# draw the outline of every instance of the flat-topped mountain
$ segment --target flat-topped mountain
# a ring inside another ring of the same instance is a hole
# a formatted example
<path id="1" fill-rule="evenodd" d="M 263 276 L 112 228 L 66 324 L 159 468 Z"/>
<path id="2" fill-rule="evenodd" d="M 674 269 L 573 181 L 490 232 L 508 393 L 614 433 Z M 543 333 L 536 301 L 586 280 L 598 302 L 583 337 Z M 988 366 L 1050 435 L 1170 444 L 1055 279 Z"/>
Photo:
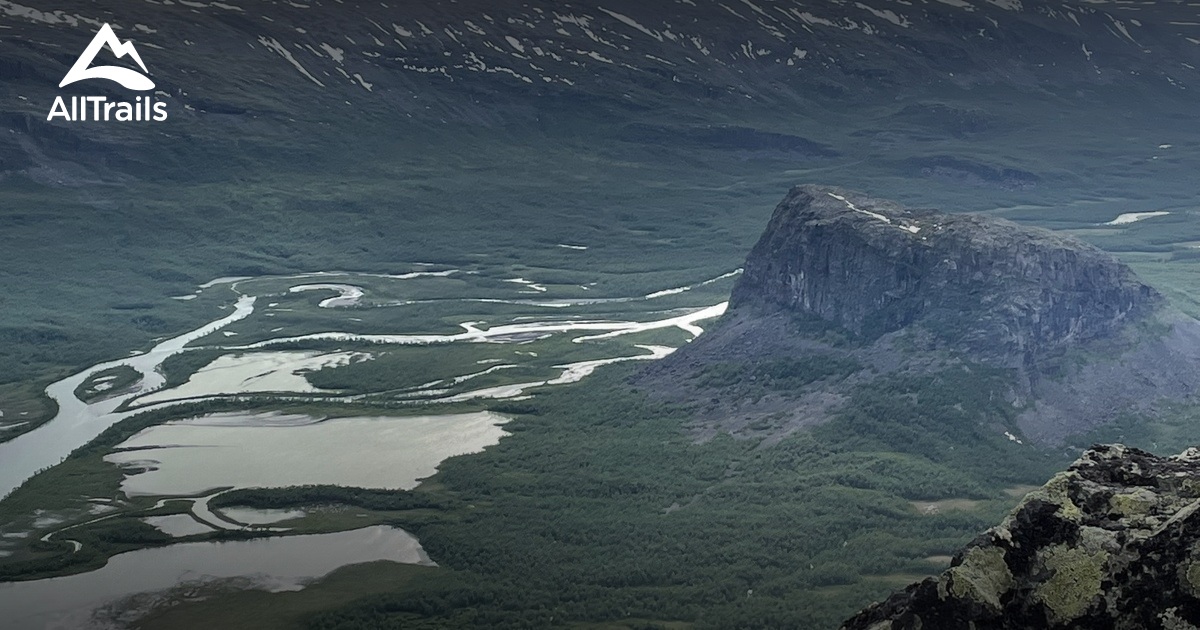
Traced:
<path id="1" fill-rule="evenodd" d="M 985 399 L 1006 405 L 974 420 L 993 423 L 991 432 L 1053 445 L 1119 419 L 1161 416 L 1172 403 L 1190 403 L 1200 385 L 1200 323 L 1173 310 L 1163 296 L 1112 255 L 1070 236 L 986 216 L 911 209 L 845 189 L 809 185 L 793 188 L 776 209 L 769 225 L 747 258 L 724 320 L 707 334 L 643 376 L 666 396 L 710 402 L 696 414 L 701 437 L 721 432 L 775 439 L 842 414 L 854 392 L 892 378 L 890 388 L 905 391 L 894 379 L 973 371 L 969 386 L 987 389 Z M 997 413 L 1012 417 L 1012 427 L 994 419 Z M 772 377 L 782 369 L 788 378 Z"/>
<path id="2" fill-rule="evenodd" d="M 1200 627 L 1200 531 L 1196 509 L 1200 502 L 1200 451 L 1192 448 L 1177 456 L 1163 458 L 1135 449 L 1115 445 L 1093 447 L 1068 469 L 1025 498 L 1000 525 L 984 533 L 956 555 L 950 568 L 937 578 L 929 578 L 859 613 L 843 625 L 844 630 L 903 630 L 925 628 L 1025 629 L 1030 628 L 1099 628 L 1148 630 Z"/>
<path id="3" fill-rule="evenodd" d="M 1077 342 L 1114 335 L 1127 323 L 1152 312 L 1164 302 L 1156 291 L 1139 280 L 1129 268 L 1105 252 L 1072 237 L 983 216 L 905 209 L 893 203 L 837 188 L 802 186 L 794 188 L 777 208 L 763 236 L 748 256 L 744 273 L 733 294 L 732 308 L 779 308 L 815 316 L 870 338 L 918 325 L 947 343 L 1010 365 L 1032 364 L 1039 358 Z"/>

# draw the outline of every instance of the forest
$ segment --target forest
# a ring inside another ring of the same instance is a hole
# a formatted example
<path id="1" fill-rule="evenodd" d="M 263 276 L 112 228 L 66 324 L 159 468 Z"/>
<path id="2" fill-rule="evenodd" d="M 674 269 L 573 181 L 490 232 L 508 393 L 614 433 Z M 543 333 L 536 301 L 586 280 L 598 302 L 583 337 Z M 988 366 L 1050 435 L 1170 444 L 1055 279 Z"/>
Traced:
<path id="1" fill-rule="evenodd" d="M 427 577 L 302 617 L 309 629 L 556 626 L 639 628 L 833 627 L 864 604 L 943 568 L 954 550 L 1000 518 L 1017 500 L 1021 486 L 1043 483 L 1070 455 L 1012 443 L 1002 435 L 1017 411 L 991 394 L 1008 383 L 1003 372 L 960 366 L 936 374 L 895 378 L 856 390 L 846 410 L 829 423 L 765 449 L 753 441 L 724 436 L 696 444 L 682 430 L 689 416 L 687 407 L 660 403 L 645 392 L 629 392 L 630 367 L 611 367 L 584 386 L 501 407 L 517 417 L 505 427 L 515 434 L 481 454 L 447 460 L 436 475 L 410 493 L 322 487 L 240 491 L 219 498 L 225 504 L 280 508 L 332 502 L 400 511 L 390 522 L 415 534 L 439 567 Z M 274 606 L 274 595 L 183 605 L 177 613 L 198 614 L 225 606 Z M 318 582 L 305 591 L 318 598 L 335 590 Z M 918 509 L 918 501 L 947 506 L 931 512 Z"/>

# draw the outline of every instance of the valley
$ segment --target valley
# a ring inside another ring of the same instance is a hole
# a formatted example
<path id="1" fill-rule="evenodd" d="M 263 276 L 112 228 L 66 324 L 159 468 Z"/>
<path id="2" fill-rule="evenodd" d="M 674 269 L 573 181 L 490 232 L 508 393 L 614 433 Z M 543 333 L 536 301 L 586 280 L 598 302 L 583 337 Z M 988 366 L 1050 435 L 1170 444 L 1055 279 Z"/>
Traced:
<path id="1" fill-rule="evenodd" d="M 855 267 L 836 255 L 790 276 L 752 253 L 781 197 L 798 184 L 829 185 L 838 202 L 872 220 L 900 220 L 846 191 L 952 213 L 969 212 L 1082 239 L 1130 266 L 1170 316 L 1121 333 L 1190 349 L 1197 339 L 1163 337 L 1163 324 L 1200 316 L 1197 76 L 1200 20 L 1186 3 L 802 2 L 790 0 L 575 3 L 140 2 L 64 0 L 52 11 L 0 0 L 0 342 L 0 606 L 19 627 L 172 628 L 833 628 L 868 604 L 948 567 L 957 551 L 1097 441 L 1122 441 L 1163 455 L 1194 444 L 1197 409 L 1184 395 L 1141 406 L 1108 405 L 1107 393 L 1192 386 L 1169 351 L 1109 370 L 1127 346 L 1076 344 L 1071 308 L 1042 309 L 1036 292 L 970 279 L 918 294 L 880 322 L 774 310 L 804 274 L 852 269 L 817 292 L 826 301 L 862 302 L 915 286 L 889 265 Z M 170 118 L 146 125 L 45 119 L 58 94 L 130 96 L 102 82 L 55 88 L 100 23 L 137 45 Z M 1065 256 L 1046 263 L 1045 277 L 1084 277 L 1070 298 L 1108 314 L 1132 294 L 1093 288 L 1112 278 Z M 952 256 L 959 267 L 1015 260 L 1003 277 L 1024 278 L 1037 256 Z M 1034 369 L 1012 359 L 1042 332 Z M 750 286 L 774 286 L 771 300 L 747 300 Z M 941 277 L 933 258 L 918 260 L 922 277 Z M 918 240 L 935 225 L 899 221 Z M 928 337 L 893 327 L 918 320 Z"/>
<path id="2" fill-rule="evenodd" d="M 143 354 L 96 366 L 53 386 L 60 408 L 94 423 L 52 423 L 45 429 L 75 428 L 46 459 L 69 456 L 0 502 L 6 555 L 0 564 L 7 577 L 43 579 L 0 586 L 0 597 L 17 597 L 61 572 L 99 580 L 105 561 L 223 540 L 333 536 L 379 526 L 410 534 L 444 575 L 387 592 L 389 615 L 447 624 L 519 625 L 548 623 L 554 615 L 718 627 L 751 617 L 766 625 L 796 622 L 830 627 L 867 600 L 938 568 L 959 542 L 1016 503 L 1013 487 L 1036 485 L 1067 460 L 1072 449 L 1046 450 L 975 420 L 982 415 L 1015 432 L 1016 409 L 988 399 L 1005 379 L 947 372 L 891 379 L 886 389 L 849 385 L 844 406 L 823 423 L 762 443 L 774 421 L 731 435 L 691 430 L 704 405 L 670 402 L 629 383 L 640 362 L 692 343 L 719 322 L 741 268 L 633 295 L 594 297 L 588 281 L 554 282 L 539 274 L 419 267 L 398 273 L 244 277 L 205 282 L 185 305 L 225 302 L 220 318 Z M 236 597 L 249 619 L 288 591 L 240 582 L 236 570 L 191 584 L 164 577 L 150 586 L 159 596 L 113 593 L 103 609 L 145 627 L 166 627 L 192 612 L 201 620 Z M 732 353 L 698 383 L 735 385 L 721 396 L 785 395 L 820 379 L 839 379 L 859 368 L 813 354 L 806 365 L 778 363 L 748 371 Z M 113 364 L 145 371 L 149 379 L 86 403 L 74 396 L 97 374 L 120 376 Z M 515 610 L 465 610 L 453 600 L 481 596 L 503 585 L 503 598 L 526 602 Z M 339 608 L 321 619 L 354 619 L 381 604 L 338 596 Z M 735 540 L 751 530 L 757 542 L 730 550 L 704 541 Z M 39 429 L 0 446 L 24 454 L 13 447 L 55 433 Z M 175 601 L 173 588 L 205 593 L 196 601 Z M 303 590 L 323 599 L 327 581 L 318 580 Z M 663 592 L 638 588 L 642 580 L 673 585 Z M 543 577 L 530 580 L 529 563 L 542 567 Z M 680 580 L 649 572 L 671 567 Z M 798 328 L 828 341 L 827 330 Z M 340 563 L 306 574 L 320 578 Z M 758 596 L 727 590 L 732 582 Z M 29 607 L 30 621 L 48 612 Z"/>
<path id="3" fill-rule="evenodd" d="M 388 512 L 281 511 L 212 507 L 239 490 L 301 486 L 410 490 L 448 457 L 477 452 L 505 437 L 508 417 L 482 410 L 496 401 L 527 399 L 547 389 L 580 381 L 605 365 L 658 358 L 696 336 L 725 306 L 704 306 L 727 294 L 737 270 L 694 283 L 624 298 L 589 298 L 587 285 L 568 286 L 495 276 L 494 272 L 450 269 L 370 275 L 323 273 L 291 278 L 224 278 L 203 284 L 194 295 L 217 292 L 227 296 L 224 317 L 131 357 L 94 366 L 47 388 L 60 413 L 49 425 L 0 445 L 8 485 L 1 552 L 9 577 L 93 568 L 111 552 L 181 540 L 219 538 L 230 531 L 245 536 L 340 530 L 382 520 Z M 1 586 L 19 623 L 44 623 L 48 610 L 24 609 L 25 590 Z M 122 369 L 137 372 L 118 390 L 85 403 L 78 394 L 123 375 Z M 353 302 L 323 297 L 350 284 L 299 284 L 314 278 L 355 281 Z M 129 532 L 124 546 L 90 540 L 86 533 L 97 528 Z M 78 496 L 72 463 L 88 467 L 96 491 Z M 313 387 L 307 379 L 352 382 L 351 386 Z M 403 327 L 382 310 L 404 312 Z M 394 371 L 393 365 L 421 366 L 420 370 Z M 156 583 L 155 590 L 177 586 L 169 581 Z"/>

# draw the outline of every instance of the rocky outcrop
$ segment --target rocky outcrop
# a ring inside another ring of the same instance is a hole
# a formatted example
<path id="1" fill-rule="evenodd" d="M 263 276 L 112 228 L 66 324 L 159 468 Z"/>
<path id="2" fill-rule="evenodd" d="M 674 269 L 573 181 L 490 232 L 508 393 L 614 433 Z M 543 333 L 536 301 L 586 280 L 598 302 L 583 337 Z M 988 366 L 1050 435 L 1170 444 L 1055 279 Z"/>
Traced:
<path id="1" fill-rule="evenodd" d="M 1119 445 L 1093 447 L 1068 469 L 1025 498 L 999 526 L 984 533 L 956 555 L 950 568 L 937 578 L 929 578 L 859 613 L 843 625 L 844 630 L 988 629 L 1073 628 L 1128 630 L 1176 630 L 1200 628 L 1200 450 L 1191 449 L 1177 456 L 1164 458 Z"/>
<path id="2" fill-rule="evenodd" d="M 793 189 L 777 208 L 766 231 L 747 259 L 744 273 L 734 291 L 730 308 L 763 307 L 809 313 L 870 338 L 917 325 L 954 346 L 1008 366 L 1030 365 L 1070 344 L 1114 335 L 1128 322 L 1154 311 L 1163 301 L 1160 295 L 1109 254 L 1072 237 L 982 216 L 914 210 L 838 188 L 804 185 Z"/>

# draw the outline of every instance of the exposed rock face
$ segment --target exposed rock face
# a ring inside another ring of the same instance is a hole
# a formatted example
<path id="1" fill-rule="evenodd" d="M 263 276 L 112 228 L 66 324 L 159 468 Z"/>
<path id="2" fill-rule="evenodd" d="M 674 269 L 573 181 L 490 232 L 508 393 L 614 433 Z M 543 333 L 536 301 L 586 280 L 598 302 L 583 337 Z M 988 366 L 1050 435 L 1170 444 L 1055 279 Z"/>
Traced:
<path id="1" fill-rule="evenodd" d="M 1167 412 L 1169 404 L 1197 402 L 1200 389 L 1200 322 L 1170 309 L 1165 299 L 1114 257 L 1073 237 L 983 216 L 915 210 L 839 188 L 808 185 L 791 189 L 748 257 L 723 321 L 696 341 L 647 369 L 638 382 L 662 396 L 682 401 L 708 401 L 696 413 L 696 436 L 702 440 L 722 432 L 771 441 L 836 417 L 854 390 L 887 375 L 924 375 L 947 369 L 998 368 L 1011 377 L 1008 388 L 994 393 L 1012 405 L 1021 437 L 1034 443 L 1054 445 L 1128 415 L 1151 419 Z M 747 374 L 764 362 L 823 356 L 863 366 L 847 378 L 820 380 L 792 390 L 740 396 L 736 387 L 723 389 L 704 374 L 711 366 L 735 363 Z"/>
<path id="2" fill-rule="evenodd" d="M 1127 322 L 1153 311 L 1163 299 L 1111 255 L 1069 236 L 981 216 L 912 210 L 842 189 L 802 185 L 793 189 L 777 208 L 766 231 L 745 262 L 745 273 L 734 291 L 731 307 L 764 306 L 812 314 L 870 338 L 917 324 L 956 346 L 1008 366 L 1029 365 L 1068 344 L 1113 335 Z"/>
<path id="3" fill-rule="evenodd" d="M 1029 494 L 1001 525 L 986 532 L 957 554 L 951 568 L 859 613 L 843 625 L 844 630 L 1074 628 L 1147 630 L 1200 628 L 1200 450 L 1191 449 L 1176 457 L 1160 458 L 1140 450 L 1114 445 L 1095 447 L 1039 490 Z"/>

